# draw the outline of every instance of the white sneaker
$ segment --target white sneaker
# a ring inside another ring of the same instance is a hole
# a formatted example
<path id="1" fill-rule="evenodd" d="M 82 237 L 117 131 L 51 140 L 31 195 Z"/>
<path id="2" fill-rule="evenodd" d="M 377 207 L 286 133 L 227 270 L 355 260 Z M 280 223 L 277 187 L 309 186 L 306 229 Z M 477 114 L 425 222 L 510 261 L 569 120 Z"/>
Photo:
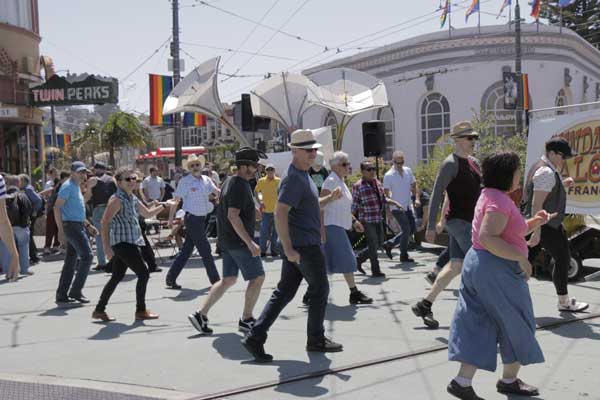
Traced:
<path id="1" fill-rule="evenodd" d="M 561 311 L 576 312 L 580 312 L 586 310 L 589 306 L 589 304 L 584 302 L 579 302 L 573 297 L 565 304 L 558 303 L 558 310 Z"/>

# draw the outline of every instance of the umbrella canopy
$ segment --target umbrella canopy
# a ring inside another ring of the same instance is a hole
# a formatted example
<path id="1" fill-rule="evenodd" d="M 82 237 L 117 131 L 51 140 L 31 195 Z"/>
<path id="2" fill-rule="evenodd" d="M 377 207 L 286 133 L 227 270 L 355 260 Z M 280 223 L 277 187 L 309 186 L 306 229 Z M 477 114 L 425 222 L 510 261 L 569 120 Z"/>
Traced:
<path id="1" fill-rule="evenodd" d="M 317 72 L 309 77 L 315 85 L 308 86 L 308 96 L 307 101 L 309 105 L 319 105 L 346 116 L 350 117 L 365 111 L 384 107 L 388 105 L 387 91 L 383 82 L 372 75 L 359 71 L 347 68 L 336 68 Z"/>
<path id="2" fill-rule="evenodd" d="M 216 57 L 201 64 L 197 67 L 175 86 L 165 101 L 163 109 L 164 115 L 182 112 L 196 112 L 208 115 L 218 120 L 232 130 L 242 145 L 248 145 L 246 138 L 242 135 L 237 128 L 224 118 L 224 109 L 220 99 L 217 82 L 220 57 Z"/>
<path id="3" fill-rule="evenodd" d="M 250 92 L 252 111 L 254 115 L 273 119 L 281 123 L 290 131 L 299 127 L 299 121 L 303 113 L 309 106 L 307 102 L 308 86 L 315 86 L 305 75 L 282 72 L 263 81 Z"/>

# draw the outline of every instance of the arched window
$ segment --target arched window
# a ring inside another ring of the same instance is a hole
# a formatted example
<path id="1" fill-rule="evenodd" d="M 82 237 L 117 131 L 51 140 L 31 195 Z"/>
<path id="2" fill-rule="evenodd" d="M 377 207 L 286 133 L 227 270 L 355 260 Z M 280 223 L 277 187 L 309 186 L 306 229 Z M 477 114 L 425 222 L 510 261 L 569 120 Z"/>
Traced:
<path id="1" fill-rule="evenodd" d="M 555 100 L 555 106 L 558 107 L 564 106 L 568 105 L 568 100 L 564 89 L 560 89 Z M 555 115 L 561 115 L 566 113 L 566 111 L 564 110 L 557 110 Z"/>
<path id="2" fill-rule="evenodd" d="M 500 81 L 489 87 L 484 93 L 482 100 L 482 107 L 483 115 L 489 119 L 490 127 L 486 133 L 489 134 L 505 136 L 511 136 L 515 134 L 516 130 L 516 112 L 513 110 L 506 110 L 504 107 L 504 93 L 503 82 Z"/>
<path id="3" fill-rule="evenodd" d="M 385 142 L 386 146 L 384 156 L 384 160 L 388 161 L 392 159 L 392 155 L 394 151 L 395 147 L 394 141 L 395 135 L 395 120 L 394 111 L 391 106 L 387 106 L 378 110 L 378 114 L 377 119 L 386 122 Z"/>
<path id="4" fill-rule="evenodd" d="M 330 126 L 331 128 L 333 147 L 335 149 L 337 149 L 337 120 L 333 112 L 329 111 L 326 115 L 325 117 L 323 126 Z"/>
<path id="5" fill-rule="evenodd" d="M 451 129 L 450 122 L 450 107 L 446 98 L 442 95 L 438 93 L 431 93 L 422 102 L 420 113 L 421 119 L 421 159 L 427 160 L 432 156 L 434 147 L 440 144 L 445 145 L 445 135 L 449 134 Z"/>

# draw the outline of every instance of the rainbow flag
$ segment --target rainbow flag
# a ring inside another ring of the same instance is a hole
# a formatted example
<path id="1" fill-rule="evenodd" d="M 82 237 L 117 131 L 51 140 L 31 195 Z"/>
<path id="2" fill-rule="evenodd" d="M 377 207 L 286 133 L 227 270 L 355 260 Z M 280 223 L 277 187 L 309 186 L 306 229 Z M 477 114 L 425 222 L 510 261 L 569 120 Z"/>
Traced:
<path id="1" fill-rule="evenodd" d="M 150 102 L 150 126 L 173 125 L 173 115 L 169 115 L 163 116 L 163 106 L 166 99 L 173 88 L 173 81 L 172 77 L 168 76 L 149 74 Z"/>
<path id="2" fill-rule="evenodd" d="M 497 16 L 497 20 L 499 18 L 506 7 L 511 5 L 511 0 L 503 0 L 503 2 L 501 6 L 500 10 Z"/>
<path id="3" fill-rule="evenodd" d="M 467 22 L 470 15 L 471 15 L 479 11 L 479 0 L 472 0 L 472 2 L 470 6 L 468 8 L 466 12 L 465 21 Z"/>
<path id="4" fill-rule="evenodd" d="M 535 18 L 536 20 L 539 19 L 540 12 L 541 8 L 541 0 L 533 0 L 532 4 L 531 17 Z"/>
<path id="5" fill-rule="evenodd" d="M 451 11 L 451 5 L 450 0 L 446 0 L 445 6 L 443 8 L 442 14 L 440 18 L 440 22 L 441 24 L 440 28 L 443 28 L 446 22 L 448 15 Z"/>
<path id="6" fill-rule="evenodd" d="M 186 127 L 199 127 L 206 126 L 206 117 L 204 114 L 196 113 L 190 113 L 186 112 L 185 114 L 184 112 L 183 125 Z"/>
<path id="7" fill-rule="evenodd" d="M 528 81 L 528 74 L 522 74 L 521 93 L 522 93 L 521 97 L 522 101 L 523 110 L 529 110 L 530 108 L 529 88 Z"/>

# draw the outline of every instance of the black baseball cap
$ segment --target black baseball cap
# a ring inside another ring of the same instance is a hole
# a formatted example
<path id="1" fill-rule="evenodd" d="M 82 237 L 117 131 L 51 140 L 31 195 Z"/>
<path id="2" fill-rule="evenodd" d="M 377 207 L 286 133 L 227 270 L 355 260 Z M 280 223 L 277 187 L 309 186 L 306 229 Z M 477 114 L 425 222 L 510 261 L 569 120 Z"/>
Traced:
<path id="1" fill-rule="evenodd" d="M 571 158 L 577 155 L 578 153 L 572 149 L 568 141 L 561 137 L 554 137 L 546 142 L 545 146 L 546 152 L 551 151 L 562 154 L 565 159 Z"/>
<path id="2" fill-rule="evenodd" d="M 105 163 L 101 162 L 96 162 L 94 165 L 94 169 L 100 169 L 107 170 L 107 167 Z"/>

